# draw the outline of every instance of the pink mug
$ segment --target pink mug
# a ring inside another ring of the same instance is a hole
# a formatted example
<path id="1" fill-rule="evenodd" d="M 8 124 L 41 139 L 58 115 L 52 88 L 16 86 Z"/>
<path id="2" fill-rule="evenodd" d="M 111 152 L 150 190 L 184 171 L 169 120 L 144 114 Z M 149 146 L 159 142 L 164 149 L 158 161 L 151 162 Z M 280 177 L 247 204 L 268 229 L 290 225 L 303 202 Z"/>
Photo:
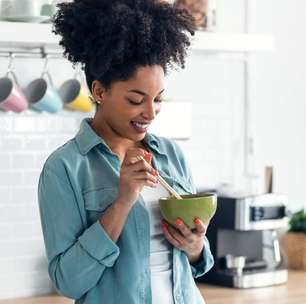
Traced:
<path id="1" fill-rule="evenodd" d="M 13 111 L 18 113 L 23 111 L 27 109 L 28 107 L 28 103 L 27 99 L 24 94 L 14 81 L 7 76 L 6 77 L 0 78 L 0 107 L 2 110 L 9 111 Z"/>

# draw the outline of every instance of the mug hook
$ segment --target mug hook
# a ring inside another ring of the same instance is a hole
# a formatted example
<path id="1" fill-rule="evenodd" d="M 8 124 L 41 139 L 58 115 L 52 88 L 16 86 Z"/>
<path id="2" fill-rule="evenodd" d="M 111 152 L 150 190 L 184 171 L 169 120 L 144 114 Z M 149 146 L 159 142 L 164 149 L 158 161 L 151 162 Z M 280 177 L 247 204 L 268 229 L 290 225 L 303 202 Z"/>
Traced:
<path id="1" fill-rule="evenodd" d="M 50 55 L 45 54 L 44 59 L 45 57 L 45 62 L 43 68 L 42 75 L 41 73 L 41 78 L 44 78 L 45 74 L 46 75 L 48 80 L 52 87 L 54 86 L 53 83 L 51 76 L 48 70 L 49 56 Z"/>
<path id="2" fill-rule="evenodd" d="M 15 57 L 15 54 L 13 52 L 9 52 L 9 61 L 7 70 L 6 75 L 6 77 L 9 77 L 9 75 L 12 75 L 13 80 L 18 87 L 19 85 L 19 84 L 16 76 L 14 72 L 13 71 L 13 61 Z"/>
<path id="3" fill-rule="evenodd" d="M 12 71 L 12 67 L 13 61 L 15 57 L 15 56 L 16 55 L 11 52 L 9 52 L 9 60 L 6 76 L 8 76 Z"/>

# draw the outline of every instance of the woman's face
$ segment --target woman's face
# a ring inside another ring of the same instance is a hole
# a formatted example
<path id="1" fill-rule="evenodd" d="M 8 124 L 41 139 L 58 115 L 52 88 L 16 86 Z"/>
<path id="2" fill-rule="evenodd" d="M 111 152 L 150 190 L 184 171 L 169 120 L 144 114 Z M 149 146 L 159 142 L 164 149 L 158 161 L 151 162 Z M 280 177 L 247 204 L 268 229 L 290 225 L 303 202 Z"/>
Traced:
<path id="1" fill-rule="evenodd" d="M 139 67 L 133 77 L 126 81 L 122 81 L 114 82 L 108 90 L 104 91 L 101 96 L 102 104 L 98 109 L 98 115 L 99 119 L 103 120 L 103 125 L 108 128 L 109 134 L 134 141 L 139 141 L 143 139 L 150 125 L 158 113 L 160 113 L 162 92 L 164 91 L 164 72 L 162 67 L 158 65 L 151 66 Z"/>

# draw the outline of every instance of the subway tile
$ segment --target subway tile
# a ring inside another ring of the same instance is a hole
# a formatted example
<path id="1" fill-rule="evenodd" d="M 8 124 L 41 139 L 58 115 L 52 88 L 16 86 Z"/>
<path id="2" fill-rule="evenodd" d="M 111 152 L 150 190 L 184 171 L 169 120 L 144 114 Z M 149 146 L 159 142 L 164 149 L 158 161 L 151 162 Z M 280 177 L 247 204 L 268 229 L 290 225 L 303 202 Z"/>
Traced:
<path id="1" fill-rule="evenodd" d="M 26 222 L 30 222 L 37 221 L 39 218 L 39 214 L 38 205 L 36 204 L 6 204 L 8 205 L 1 204 L 0 207 L 0 223 L 13 223 L 17 224 L 21 222 L 25 223 Z"/>
<path id="2" fill-rule="evenodd" d="M 39 220 L 38 220 L 31 223 L 19 223 L 18 225 L 14 225 L 13 230 L 14 239 L 16 240 L 31 239 L 33 238 L 38 239 L 43 239 L 41 224 Z M 1 236 L 1 232 L 0 234 Z"/>
<path id="3" fill-rule="evenodd" d="M 54 132 L 54 128 L 56 128 L 56 122 L 57 118 L 55 117 L 47 116 L 43 116 L 41 117 L 37 117 L 34 121 L 34 122 L 36 126 L 36 132 L 42 132 L 46 133 L 50 132 L 50 133 Z"/>
<path id="4" fill-rule="evenodd" d="M 36 204 L 37 202 L 37 186 L 31 186 L 27 187 L 23 186 L 14 186 L 12 190 L 11 200 L 13 204 L 24 204 L 22 203 Z"/>
<path id="5" fill-rule="evenodd" d="M 7 204 L 11 203 L 12 197 L 12 189 L 11 185 L 7 185 L 5 186 L 0 186 L 0 205 L 3 204 Z"/>
<path id="6" fill-rule="evenodd" d="M 12 165 L 13 169 L 30 169 L 34 168 L 35 161 L 34 163 L 35 156 L 31 154 L 23 154 L 17 153 L 19 154 L 14 154 L 12 157 Z"/>
<path id="7" fill-rule="evenodd" d="M 48 283 L 50 284 L 42 286 L 38 289 L 38 288 L 31 289 L 17 288 L 15 287 L 13 290 L 12 294 L 14 298 L 18 297 L 19 298 L 24 298 L 44 295 L 48 295 L 55 292 L 54 288 L 50 285 L 52 283 Z M 51 302 L 50 304 L 52 304 Z"/>
<path id="8" fill-rule="evenodd" d="M 48 138 L 47 134 L 39 136 L 32 134 L 30 135 L 26 135 L 24 139 L 24 150 L 29 151 L 40 151 L 38 152 L 45 151 L 47 147 L 47 145 Z"/>
<path id="9" fill-rule="evenodd" d="M 47 272 L 48 267 L 47 258 L 46 259 L 44 248 L 41 248 L 41 252 L 38 254 L 30 256 L 23 256 L 19 255 L 19 256 L 14 258 L 14 270 L 12 270 L 16 273 L 25 274 L 23 273 L 38 272 Z"/>
<path id="10" fill-rule="evenodd" d="M 42 257 L 46 256 L 45 255 L 45 247 L 43 239 L 27 239 L 29 240 L 24 240 L 16 242 L 15 247 L 18 253 L 18 254 L 15 255 L 21 257 L 25 256 Z"/>
<path id="11" fill-rule="evenodd" d="M 22 182 L 21 184 L 25 186 L 31 186 L 38 185 L 39 178 L 41 170 L 26 170 L 28 171 L 24 171 L 23 174 Z"/>
<path id="12" fill-rule="evenodd" d="M 18 240 L 0 241 L 0 260 L 10 258 L 14 258 L 15 264 L 14 272 L 19 269 L 23 271 L 35 271 L 40 268 L 41 263 L 40 258 L 43 259 L 45 255 L 45 250 L 44 243 L 42 239 L 28 239 L 24 240 Z"/>
<path id="13" fill-rule="evenodd" d="M 14 267 L 15 263 L 14 258 L 2 258 L 4 259 L 0 259 L 0 267 L 1 271 L 0 272 L 2 275 L 4 274 L 9 276 L 10 275 L 14 273 Z M 0 281 L 0 286 L 2 283 L 0 279 Z"/>
<path id="14" fill-rule="evenodd" d="M 0 170 L 0 186 L 5 186 L 18 185 L 22 184 L 23 179 L 23 175 L 21 171 L 16 171 Z"/>
<path id="15" fill-rule="evenodd" d="M 16 283 L 16 276 L 13 274 L 4 274 L 0 272 L 0 299 L 8 299 L 13 297 L 14 295 L 14 287 Z"/>
<path id="16" fill-rule="evenodd" d="M 0 153 L 0 170 L 3 170 L 10 169 L 12 165 L 12 159 L 10 154 L 8 153 Z M 2 149 L 1 150 L 2 152 Z"/>
<path id="17" fill-rule="evenodd" d="M 17 116 L 19 117 L 15 117 L 13 125 L 13 130 L 16 132 L 24 133 L 27 132 L 35 132 L 39 131 L 36 127 L 35 119 L 31 118 L 33 117 L 29 117 Z"/>
<path id="18" fill-rule="evenodd" d="M 23 140 L 21 136 L 11 135 L 13 136 L 9 136 L 5 135 L 7 136 L 0 137 L 0 146 L 1 152 L 8 152 L 15 151 L 19 151 L 23 149 Z"/>
<path id="19" fill-rule="evenodd" d="M 15 225 L 11 223 L 4 223 L 0 222 L 0 241 L 6 241 L 10 240 L 14 238 L 14 235 Z M 0 207 L 0 211 L 1 213 L 1 209 Z M 1 270 L 1 266 L 0 268 Z"/>
<path id="20" fill-rule="evenodd" d="M 13 121 L 13 117 L 6 117 L 0 116 L 0 132 L 1 132 L 0 134 L 2 134 L 6 132 L 10 133 L 12 131 Z M 3 113 L 3 115 L 8 115 L 7 113 Z M 1 111 L 0 113 L 2 114 Z"/>

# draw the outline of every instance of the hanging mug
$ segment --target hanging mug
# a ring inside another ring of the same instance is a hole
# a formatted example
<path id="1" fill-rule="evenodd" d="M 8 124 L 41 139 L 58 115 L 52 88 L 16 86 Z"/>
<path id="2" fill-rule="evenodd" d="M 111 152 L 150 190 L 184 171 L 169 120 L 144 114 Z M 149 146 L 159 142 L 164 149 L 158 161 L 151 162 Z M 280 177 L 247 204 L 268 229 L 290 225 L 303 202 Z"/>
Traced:
<path id="1" fill-rule="evenodd" d="M 47 69 L 47 65 L 48 59 L 47 58 L 44 68 L 44 70 L 40 78 L 33 80 L 27 87 L 25 92 L 27 97 L 28 97 L 29 103 L 32 108 L 37 111 L 43 111 L 51 113 L 55 113 L 63 109 L 63 102 L 60 96 L 57 91 L 54 87 L 52 79 Z M 47 75 L 47 80 L 43 77 Z"/>
<path id="2" fill-rule="evenodd" d="M 71 110 L 77 110 L 83 112 L 89 112 L 93 109 L 93 105 L 89 98 L 85 88 L 83 87 L 81 82 L 79 80 L 75 79 L 69 79 L 62 84 L 59 90 L 59 93 L 64 103 L 65 107 Z"/>
<path id="3" fill-rule="evenodd" d="M 89 112 L 93 109 L 93 105 L 89 97 L 88 91 L 81 73 L 80 66 L 77 66 L 75 74 L 74 79 L 70 79 L 64 82 L 59 89 L 59 93 L 64 103 L 65 107 L 71 110 L 77 110 L 83 112 Z"/>
<path id="4" fill-rule="evenodd" d="M 0 108 L 5 111 L 11 111 L 19 113 L 27 109 L 28 107 L 28 101 L 26 97 L 20 88 L 16 77 L 14 73 L 11 69 L 12 63 L 14 57 L 11 53 L 10 60 L 8 70 L 5 77 L 0 78 Z M 12 79 L 8 76 L 11 75 Z"/>

